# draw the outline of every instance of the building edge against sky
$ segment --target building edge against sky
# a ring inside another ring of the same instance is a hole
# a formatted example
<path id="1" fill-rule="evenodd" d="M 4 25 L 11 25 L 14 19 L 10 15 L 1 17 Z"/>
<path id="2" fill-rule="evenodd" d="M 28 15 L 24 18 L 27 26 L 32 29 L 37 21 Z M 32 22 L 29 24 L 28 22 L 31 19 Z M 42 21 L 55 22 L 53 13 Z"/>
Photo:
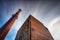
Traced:
<path id="1" fill-rule="evenodd" d="M 39 21 L 31 15 L 26 19 L 26 20 L 18 31 L 16 36 L 15 40 L 54 40 L 48 29 Z"/>

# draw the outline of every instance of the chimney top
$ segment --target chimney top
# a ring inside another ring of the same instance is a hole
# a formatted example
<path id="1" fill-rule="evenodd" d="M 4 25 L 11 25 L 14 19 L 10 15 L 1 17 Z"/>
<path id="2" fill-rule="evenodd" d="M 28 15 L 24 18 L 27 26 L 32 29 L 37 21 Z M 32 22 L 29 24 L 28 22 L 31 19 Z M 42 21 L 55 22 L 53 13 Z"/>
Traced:
<path id="1" fill-rule="evenodd" d="M 19 11 L 22 11 L 20 8 Z"/>

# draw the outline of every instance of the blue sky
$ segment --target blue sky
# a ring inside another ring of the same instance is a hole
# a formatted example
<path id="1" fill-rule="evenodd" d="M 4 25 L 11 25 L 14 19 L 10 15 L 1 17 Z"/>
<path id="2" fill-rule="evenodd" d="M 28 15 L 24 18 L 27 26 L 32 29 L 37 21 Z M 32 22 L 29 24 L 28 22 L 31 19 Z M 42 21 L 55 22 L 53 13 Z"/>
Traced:
<path id="1" fill-rule="evenodd" d="M 20 1 L 14 0 L 16 1 L 12 0 L 10 1 L 6 0 L 8 1 L 0 1 L 0 26 L 1 28 L 3 24 L 4 25 L 12 16 L 14 14 L 18 11 L 17 10 L 21 8 L 22 10 L 22 11 L 18 18 L 15 22 L 11 28 L 9 32 L 5 38 L 5 40 L 14 40 L 16 36 L 17 32 L 27 18 L 30 14 L 34 16 L 34 17 L 40 21 L 48 28 L 49 27 L 49 23 L 54 19 L 60 16 L 60 2 L 56 1 L 58 2 L 54 1 Z"/>

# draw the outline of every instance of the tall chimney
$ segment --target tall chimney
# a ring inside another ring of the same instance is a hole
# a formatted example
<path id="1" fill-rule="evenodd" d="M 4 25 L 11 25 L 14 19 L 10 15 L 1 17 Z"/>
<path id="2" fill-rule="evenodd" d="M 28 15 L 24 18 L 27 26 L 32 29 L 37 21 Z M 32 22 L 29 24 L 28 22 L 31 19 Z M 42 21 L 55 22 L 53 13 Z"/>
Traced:
<path id="1" fill-rule="evenodd" d="M 0 40 L 4 40 L 4 39 L 9 31 L 13 24 L 17 18 L 19 14 L 21 11 L 21 9 L 20 9 L 15 13 L 17 14 L 15 14 L 3 25 L 0 29 Z"/>

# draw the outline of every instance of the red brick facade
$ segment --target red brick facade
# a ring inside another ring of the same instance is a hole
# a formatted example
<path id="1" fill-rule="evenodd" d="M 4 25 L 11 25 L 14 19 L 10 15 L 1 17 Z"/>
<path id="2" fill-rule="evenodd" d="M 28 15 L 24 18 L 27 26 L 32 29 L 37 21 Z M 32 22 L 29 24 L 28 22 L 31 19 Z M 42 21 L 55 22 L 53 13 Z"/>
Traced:
<path id="1" fill-rule="evenodd" d="M 15 40 L 54 40 L 49 31 L 44 25 L 35 18 L 34 17 L 30 15 L 24 23 L 17 33 Z"/>
<path id="2" fill-rule="evenodd" d="M 19 14 L 19 13 L 21 10 L 20 8 L 17 13 L 16 11 L 16 15 L 15 13 L 4 25 L 0 28 L 0 40 L 4 40 L 4 39 L 9 31 L 13 24 L 17 18 Z"/>

